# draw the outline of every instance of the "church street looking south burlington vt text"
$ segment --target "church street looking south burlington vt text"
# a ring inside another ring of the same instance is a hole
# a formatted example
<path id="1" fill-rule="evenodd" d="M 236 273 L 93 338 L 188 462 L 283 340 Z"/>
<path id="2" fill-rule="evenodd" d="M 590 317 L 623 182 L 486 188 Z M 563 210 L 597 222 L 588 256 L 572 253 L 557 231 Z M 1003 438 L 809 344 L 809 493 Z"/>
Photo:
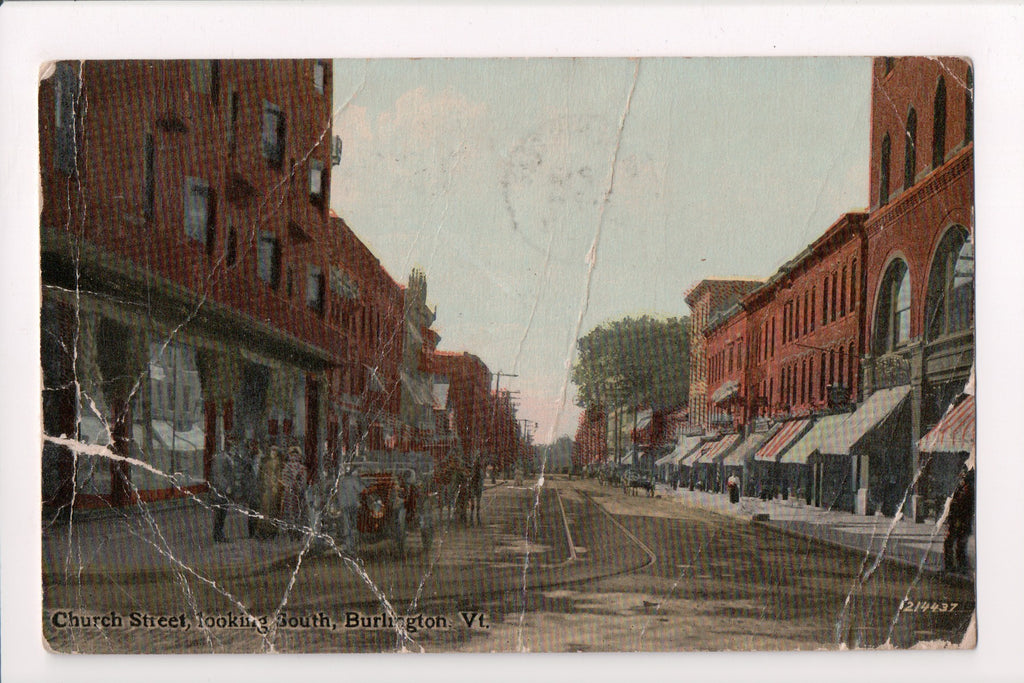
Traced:
<path id="1" fill-rule="evenodd" d="M 969 59 L 898 57 L 848 58 L 59 61 L 46 65 L 39 84 L 42 425 L 42 632 L 52 650 L 70 653 L 548 652 L 970 648 L 976 645 L 973 67 Z"/>

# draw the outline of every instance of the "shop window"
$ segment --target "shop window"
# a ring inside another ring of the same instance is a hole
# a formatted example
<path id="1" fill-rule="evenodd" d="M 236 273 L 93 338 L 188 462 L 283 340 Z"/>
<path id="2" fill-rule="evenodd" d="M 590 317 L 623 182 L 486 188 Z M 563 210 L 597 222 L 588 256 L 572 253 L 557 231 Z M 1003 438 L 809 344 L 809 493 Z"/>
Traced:
<path id="1" fill-rule="evenodd" d="M 324 278 L 321 267 L 313 266 L 307 266 L 306 291 L 306 306 L 319 314 L 323 314 L 324 294 Z"/>
<path id="2" fill-rule="evenodd" d="M 280 168 L 283 162 L 285 149 L 286 128 L 285 115 L 281 108 L 265 100 L 263 104 L 261 142 L 263 155 L 272 167 Z"/>
<path id="3" fill-rule="evenodd" d="M 946 233 L 939 245 L 930 271 L 926 309 L 926 316 L 929 341 L 971 328 L 974 320 L 974 249 L 966 229 L 956 225 Z"/>
<path id="4" fill-rule="evenodd" d="M 916 137 L 917 119 L 915 110 L 911 108 L 908 114 L 906 125 L 905 134 L 904 179 L 903 188 L 906 190 L 912 187 L 915 181 L 916 169 Z"/>
<path id="5" fill-rule="evenodd" d="M 275 288 L 279 285 L 280 275 L 280 265 L 281 257 L 278 239 L 272 232 L 260 232 L 257 248 L 257 274 L 260 280 Z"/>
<path id="6" fill-rule="evenodd" d="M 55 150 L 55 165 L 58 170 L 68 175 L 75 174 L 77 158 L 77 112 L 79 89 L 79 77 L 78 68 L 68 61 L 57 64 L 54 82 Z"/>
<path id="7" fill-rule="evenodd" d="M 903 260 L 897 259 L 889 267 L 884 275 L 879 294 L 875 318 L 874 348 L 877 355 L 895 350 L 910 339 L 910 326 L 911 288 L 908 268 Z"/>
<path id="8" fill-rule="evenodd" d="M 936 89 L 933 106 L 932 160 L 931 165 L 932 169 L 936 169 L 944 163 L 945 157 L 946 107 L 946 91 L 944 78 L 940 76 Z"/>
<path id="9" fill-rule="evenodd" d="M 187 176 L 185 185 L 184 206 L 184 227 L 186 235 L 192 239 L 207 245 L 211 229 L 214 223 L 213 218 L 214 209 L 213 192 L 208 183 L 202 179 Z"/>
<path id="10" fill-rule="evenodd" d="M 881 144 L 879 178 L 879 206 L 883 206 L 888 203 L 889 197 L 890 175 L 891 139 L 887 132 L 883 138 Z"/>
<path id="11" fill-rule="evenodd" d="M 201 483 L 204 477 L 205 417 L 202 384 L 195 350 L 184 343 L 149 343 L 149 393 L 139 391 L 133 411 L 134 432 L 133 437 L 145 455 L 143 459 L 160 471 L 174 476 L 176 485 L 183 486 Z M 166 479 L 140 468 L 132 470 L 132 482 L 140 489 L 169 487 Z"/>

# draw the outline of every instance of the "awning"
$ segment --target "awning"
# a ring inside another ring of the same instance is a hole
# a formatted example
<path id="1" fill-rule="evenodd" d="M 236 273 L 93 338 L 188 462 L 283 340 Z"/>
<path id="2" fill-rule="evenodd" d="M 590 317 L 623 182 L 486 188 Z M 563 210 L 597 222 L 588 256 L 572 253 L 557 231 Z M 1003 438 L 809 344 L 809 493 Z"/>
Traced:
<path id="1" fill-rule="evenodd" d="M 711 399 L 712 403 L 721 403 L 737 395 L 739 390 L 739 384 L 737 380 L 730 380 L 725 382 L 712 394 Z"/>
<path id="2" fill-rule="evenodd" d="M 715 463 L 719 461 L 734 447 L 740 443 L 740 434 L 729 434 L 724 436 L 718 441 L 713 443 L 709 451 L 702 456 L 703 461 Z"/>
<path id="3" fill-rule="evenodd" d="M 680 466 L 691 464 L 683 461 L 688 461 L 693 454 L 699 454 L 702 441 L 700 435 L 684 437 L 681 442 L 676 456 L 672 463 Z"/>
<path id="4" fill-rule="evenodd" d="M 969 394 L 960 402 L 950 407 L 937 425 L 918 441 L 918 448 L 920 452 L 934 453 L 938 452 L 947 453 L 971 452 L 975 446 L 975 397 Z"/>
<path id="5" fill-rule="evenodd" d="M 720 441 L 708 441 L 703 443 L 698 451 L 695 452 L 688 464 L 693 465 L 700 463 L 704 463 L 708 462 L 708 455 Z"/>
<path id="6" fill-rule="evenodd" d="M 681 456 L 679 444 L 674 449 L 664 456 L 660 458 L 655 462 L 655 466 L 658 467 L 671 464 L 674 458 Z"/>
<path id="7" fill-rule="evenodd" d="M 779 432 L 765 443 L 755 454 L 755 459 L 759 461 L 775 462 L 781 454 L 793 444 L 811 425 L 813 421 L 810 417 L 790 421 L 783 424 Z"/>
<path id="8" fill-rule="evenodd" d="M 637 421 L 636 426 L 637 430 L 643 429 L 651 423 L 653 416 L 653 410 L 649 409 L 638 411 L 636 418 Z"/>
<path id="9" fill-rule="evenodd" d="M 809 458 L 817 449 L 822 440 L 839 428 L 842 422 L 849 417 L 850 413 L 822 416 L 809 431 L 781 456 L 779 463 L 807 464 Z"/>
<path id="10" fill-rule="evenodd" d="M 743 466 L 745 462 L 753 457 L 753 455 L 762 445 L 779 431 L 779 426 L 777 425 L 764 432 L 755 432 L 749 436 L 730 453 L 726 455 L 722 461 L 723 466 Z"/>
<path id="11" fill-rule="evenodd" d="M 861 439 L 878 426 L 895 411 L 910 393 L 910 385 L 879 390 L 872 394 L 855 412 L 850 415 L 824 438 L 818 447 L 819 453 L 834 455 L 848 455 Z"/>

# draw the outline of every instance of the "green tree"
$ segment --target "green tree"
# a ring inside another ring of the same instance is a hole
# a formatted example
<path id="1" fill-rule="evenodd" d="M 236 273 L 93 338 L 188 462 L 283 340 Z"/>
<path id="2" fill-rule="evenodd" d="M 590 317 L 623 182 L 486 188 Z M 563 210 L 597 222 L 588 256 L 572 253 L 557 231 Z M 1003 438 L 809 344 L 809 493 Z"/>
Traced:
<path id="1" fill-rule="evenodd" d="M 571 377 L 577 388 L 576 403 L 585 408 L 599 406 L 614 410 L 629 407 L 667 408 L 683 404 L 688 400 L 689 317 L 677 317 L 661 319 L 645 315 L 638 318 L 629 317 L 601 324 L 577 341 L 578 353 Z"/>

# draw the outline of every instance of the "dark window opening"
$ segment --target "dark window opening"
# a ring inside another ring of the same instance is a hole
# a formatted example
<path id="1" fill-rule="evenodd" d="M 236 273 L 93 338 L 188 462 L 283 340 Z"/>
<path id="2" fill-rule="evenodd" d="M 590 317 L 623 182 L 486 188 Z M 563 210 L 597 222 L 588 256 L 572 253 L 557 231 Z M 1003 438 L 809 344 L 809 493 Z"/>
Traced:
<path id="1" fill-rule="evenodd" d="M 184 226 L 187 237 L 208 246 L 212 244 L 211 234 L 214 223 L 214 208 L 213 191 L 205 180 L 192 177 L 186 178 L 184 202 Z"/>
<path id="2" fill-rule="evenodd" d="M 946 104 L 946 91 L 944 79 L 940 76 L 936 89 L 934 101 L 933 130 L 932 159 L 932 169 L 936 169 L 945 162 Z"/>
<path id="3" fill-rule="evenodd" d="M 235 228 L 229 224 L 225 246 L 225 262 L 228 267 L 234 266 L 237 260 L 237 234 Z"/>
<path id="4" fill-rule="evenodd" d="M 911 108 L 908 114 L 905 133 L 904 185 L 903 186 L 904 190 L 908 189 L 914 185 L 916 173 L 916 129 L 917 119 L 915 110 Z"/>
<path id="5" fill-rule="evenodd" d="M 841 275 L 840 284 L 839 309 L 839 316 L 842 317 L 846 315 L 847 277 L 847 267 L 843 266 Z"/>
<path id="6" fill-rule="evenodd" d="M 280 265 L 281 257 L 278 239 L 272 232 L 260 232 L 257 250 L 257 274 L 260 280 L 275 288 L 279 285 L 280 277 Z"/>
<path id="7" fill-rule="evenodd" d="M 284 112 L 277 105 L 264 101 L 262 116 L 262 124 L 261 139 L 262 153 L 272 167 L 280 168 L 283 162 L 285 150 L 286 125 Z"/>
<path id="8" fill-rule="evenodd" d="M 208 95 L 215 98 L 218 94 L 219 82 L 219 62 L 215 60 L 191 60 L 190 65 L 190 83 L 192 91 L 198 93 Z"/>
<path id="9" fill-rule="evenodd" d="M 973 68 L 968 68 L 966 79 L 965 98 L 965 143 L 973 141 L 973 137 L 974 119 L 973 120 L 974 107 L 973 88 L 974 90 L 973 73 Z"/>
<path id="10" fill-rule="evenodd" d="M 307 266 L 306 291 L 306 303 L 307 307 L 319 314 L 323 314 L 324 300 L 324 276 L 322 270 L 316 266 Z"/>
<path id="11" fill-rule="evenodd" d="M 75 174 L 77 162 L 77 110 L 79 90 L 79 74 L 77 68 L 70 62 L 62 62 L 57 65 L 54 83 L 55 147 L 55 165 L 57 170 L 70 175 Z"/>

